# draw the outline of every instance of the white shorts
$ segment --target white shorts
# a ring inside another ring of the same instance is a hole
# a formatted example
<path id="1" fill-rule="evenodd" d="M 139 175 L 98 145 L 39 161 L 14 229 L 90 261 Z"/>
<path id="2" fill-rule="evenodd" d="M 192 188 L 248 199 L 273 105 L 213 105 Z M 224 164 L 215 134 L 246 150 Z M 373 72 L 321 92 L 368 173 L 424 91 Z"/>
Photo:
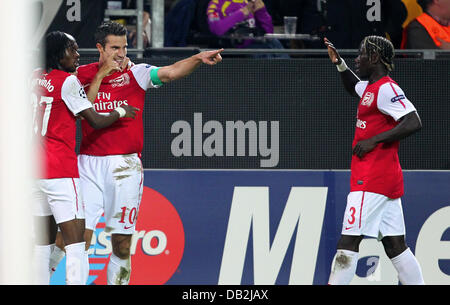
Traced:
<path id="1" fill-rule="evenodd" d="M 405 235 L 405 229 L 404 218 L 400 198 L 392 199 L 380 194 L 363 191 L 350 192 L 347 198 L 347 205 L 343 220 L 342 235 L 349 235 L 377 237 L 379 241 L 385 236 L 396 236 Z"/>
<path id="2" fill-rule="evenodd" d="M 83 219 L 85 216 L 80 190 L 80 178 L 58 178 L 56 179 L 40 179 L 36 181 L 36 186 L 33 191 L 33 196 L 35 200 L 33 215 L 36 216 L 49 216 L 53 215 L 57 224 L 76 219 Z"/>
<path id="3" fill-rule="evenodd" d="M 85 205 L 86 221 L 86 229 L 95 230 L 97 224 L 103 213 L 106 221 L 105 232 L 121 234 L 133 234 L 135 230 L 135 226 L 143 190 L 143 169 L 141 161 L 137 154 L 130 154 L 126 155 L 95 156 L 83 155 L 79 155 L 78 160 L 81 188 Z"/>

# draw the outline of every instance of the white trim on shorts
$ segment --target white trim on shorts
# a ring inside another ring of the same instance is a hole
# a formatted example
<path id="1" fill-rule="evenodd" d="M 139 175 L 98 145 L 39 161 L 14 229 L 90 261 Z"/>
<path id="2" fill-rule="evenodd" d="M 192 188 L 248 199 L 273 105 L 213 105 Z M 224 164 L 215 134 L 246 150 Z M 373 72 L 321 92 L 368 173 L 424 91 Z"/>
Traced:
<path id="1" fill-rule="evenodd" d="M 405 226 L 403 212 L 401 204 L 401 198 L 392 199 L 380 194 L 364 191 L 357 191 L 348 193 L 347 204 L 343 218 L 341 235 L 366 236 L 375 237 L 380 240 L 386 236 L 398 236 L 405 235 Z"/>
<path id="2" fill-rule="evenodd" d="M 75 219 L 85 219 L 84 208 L 81 197 L 80 186 L 80 182 L 79 178 L 56 178 L 54 179 L 40 179 L 36 181 L 36 186 L 33 193 L 35 201 L 33 215 L 36 216 L 49 216 L 53 215 L 57 224 Z"/>

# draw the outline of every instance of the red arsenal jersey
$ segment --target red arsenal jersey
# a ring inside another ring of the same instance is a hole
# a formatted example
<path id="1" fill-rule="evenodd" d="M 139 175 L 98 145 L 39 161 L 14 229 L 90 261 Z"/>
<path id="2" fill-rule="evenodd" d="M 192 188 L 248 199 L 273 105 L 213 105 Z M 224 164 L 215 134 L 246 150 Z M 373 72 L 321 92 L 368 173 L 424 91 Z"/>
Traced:
<path id="1" fill-rule="evenodd" d="M 398 120 L 405 115 L 415 110 L 414 106 L 405 96 L 402 89 L 389 77 L 384 77 L 371 85 L 366 81 L 357 82 L 355 90 L 361 98 L 358 107 L 356 127 L 352 148 L 359 141 L 368 139 L 378 134 L 394 128 L 398 124 Z M 367 191 L 384 195 L 390 198 L 397 198 L 402 196 L 404 192 L 402 170 L 399 162 L 398 153 L 399 141 L 379 144 L 373 150 L 361 158 L 354 155 L 352 157 L 351 170 L 351 191 Z"/>
<path id="2" fill-rule="evenodd" d="M 117 121 L 107 128 L 97 130 L 93 128 L 86 122 L 82 121 L 82 138 L 80 152 L 82 154 L 97 156 L 115 155 L 135 153 L 140 154 L 143 148 L 143 114 L 145 98 L 145 91 L 150 87 L 160 87 L 152 83 L 150 75 L 150 71 L 156 67 L 145 64 L 139 64 L 134 66 L 129 70 L 125 72 L 116 72 L 109 76 L 103 78 L 97 97 L 94 103 L 95 110 L 100 113 L 108 113 L 122 105 L 130 105 L 141 109 L 136 114 L 135 118 L 123 118 Z M 79 67 L 77 76 L 82 84 L 87 88 L 98 71 L 98 63 L 93 63 Z"/>
<path id="3" fill-rule="evenodd" d="M 60 178 L 78 178 L 77 156 L 75 152 L 76 140 L 76 115 L 80 112 L 93 106 L 86 97 L 85 92 L 77 78 L 75 76 L 60 70 L 53 70 L 49 73 L 42 71 L 36 72 L 33 76 L 31 84 L 32 88 L 33 116 L 33 130 L 35 135 L 39 138 L 41 157 L 41 172 L 39 178 L 43 179 Z"/>

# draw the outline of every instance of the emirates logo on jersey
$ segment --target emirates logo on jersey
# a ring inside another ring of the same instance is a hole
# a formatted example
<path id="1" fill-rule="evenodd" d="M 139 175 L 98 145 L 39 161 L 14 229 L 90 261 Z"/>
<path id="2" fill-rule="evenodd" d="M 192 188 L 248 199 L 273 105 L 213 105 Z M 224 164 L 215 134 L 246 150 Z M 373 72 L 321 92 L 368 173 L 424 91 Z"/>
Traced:
<path id="1" fill-rule="evenodd" d="M 366 93 L 363 98 L 361 102 L 361 105 L 370 107 L 373 102 L 374 98 L 374 94 L 371 92 L 366 92 Z"/>
<path id="2" fill-rule="evenodd" d="M 367 125 L 367 122 L 359 119 L 357 119 L 356 127 L 361 129 L 365 129 Z"/>
<path id="3" fill-rule="evenodd" d="M 130 84 L 130 76 L 126 73 L 125 73 L 120 76 L 116 78 L 109 81 L 113 88 L 117 87 L 121 87 Z"/>

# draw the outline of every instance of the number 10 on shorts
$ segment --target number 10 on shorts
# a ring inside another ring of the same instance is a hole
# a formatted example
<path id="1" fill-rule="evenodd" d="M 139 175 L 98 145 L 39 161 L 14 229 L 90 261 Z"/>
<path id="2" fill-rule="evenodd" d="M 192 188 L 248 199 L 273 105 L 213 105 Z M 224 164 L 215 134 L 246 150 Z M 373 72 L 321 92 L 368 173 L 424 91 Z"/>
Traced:
<path id="1" fill-rule="evenodd" d="M 129 209 L 125 206 L 121 207 L 121 212 L 122 210 L 121 217 L 119 223 L 121 223 L 125 224 L 124 227 L 124 229 L 128 229 L 132 227 L 134 224 L 136 220 L 137 216 L 137 211 L 136 207 L 132 208 L 127 215 L 127 210 Z"/>

